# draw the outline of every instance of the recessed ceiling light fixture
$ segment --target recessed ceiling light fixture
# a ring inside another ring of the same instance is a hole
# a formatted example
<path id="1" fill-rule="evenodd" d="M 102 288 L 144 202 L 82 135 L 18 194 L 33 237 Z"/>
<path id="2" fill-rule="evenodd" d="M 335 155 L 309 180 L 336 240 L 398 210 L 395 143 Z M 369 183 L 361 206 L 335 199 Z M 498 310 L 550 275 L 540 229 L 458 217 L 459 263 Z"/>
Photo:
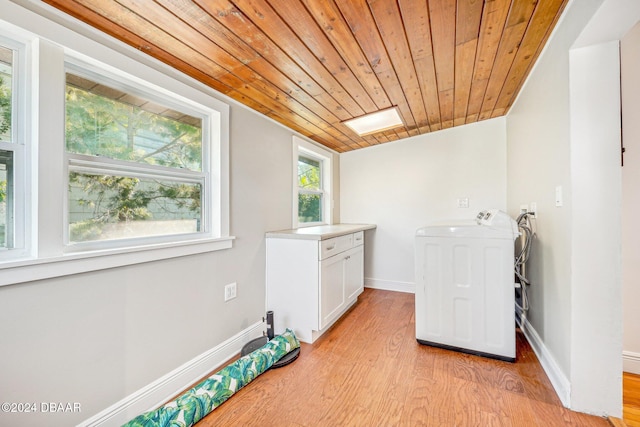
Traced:
<path id="1" fill-rule="evenodd" d="M 404 125 L 396 107 L 391 108 L 372 113 L 352 119 L 342 122 L 356 132 L 358 135 L 363 136 Z"/>

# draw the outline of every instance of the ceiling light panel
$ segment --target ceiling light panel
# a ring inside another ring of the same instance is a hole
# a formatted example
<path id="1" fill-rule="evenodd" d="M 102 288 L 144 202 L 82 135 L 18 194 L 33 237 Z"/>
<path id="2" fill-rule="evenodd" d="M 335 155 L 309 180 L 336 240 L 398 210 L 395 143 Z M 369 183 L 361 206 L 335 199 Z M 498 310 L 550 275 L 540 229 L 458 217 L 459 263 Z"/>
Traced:
<path id="1" fill-rule="evenodd" d="M 342 122 L 359 135 L 366 135 L 383 131 L 404 125 L 402 120 L 398 112 L 397 108 L 393 107 L 388 109 L 369 114 Z"/>

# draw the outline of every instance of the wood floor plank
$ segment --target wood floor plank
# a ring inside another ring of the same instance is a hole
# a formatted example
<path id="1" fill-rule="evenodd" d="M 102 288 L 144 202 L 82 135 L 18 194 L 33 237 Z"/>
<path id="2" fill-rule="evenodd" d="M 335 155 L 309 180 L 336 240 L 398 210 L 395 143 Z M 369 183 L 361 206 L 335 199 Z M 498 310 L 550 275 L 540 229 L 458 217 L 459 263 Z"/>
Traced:
<path id="1" fill-rule="evenodd" d="M 640 408 L 625 406 L 623 409 L 623 419 L 629 427 L 640 427 Z"/>
<path id="2" fill-rule="evenodd" d="M 637 375 L 625 372 L 623 376 L 624 397 L 623 399 L 625 404 L 626 404 L 640 408 L 640 375 Z"/>
<path id="3" fill-rule="evenodd" d="M 628 427 L 627 425 L 622 419 L 614 417 L 609 417 L 608 419 L 610 423 L 613 427 Z"/>
<path id="4" fill-rule="evenodd" d="M 606 419 L 570 411 L 562 406 L 532 350 L 519 331 L 517 339 L 517 359 L 514 364 L 421 345 L 415 339 L 414 294 L 365 289 L 357 304 L 313 345 L 302 344 L 300 357 L 290 365 L 265 372 L 202 420 L 198 426 L 513 426 L 521 427 L 578 426 L 611 426 Z"/>
<path id="5" fill-rule="evenodd" d="M 510 393 L 505 393 L 505 401 L 507 406 L 506 410 L 513 425 L 519 425 L 515 422 L 521 422 L 521 427 L 533 427 L 542 426 L 537 422 L 537 418 L 533 408 L 530 403 L 530 401 L 526 396 Z"/>
<path id="6" fill-rule="evenodd" d="M 623 375 L 623 419 L 626 423 L 628 427 L 640 427 L 640 375 L 624 372 Z"/>

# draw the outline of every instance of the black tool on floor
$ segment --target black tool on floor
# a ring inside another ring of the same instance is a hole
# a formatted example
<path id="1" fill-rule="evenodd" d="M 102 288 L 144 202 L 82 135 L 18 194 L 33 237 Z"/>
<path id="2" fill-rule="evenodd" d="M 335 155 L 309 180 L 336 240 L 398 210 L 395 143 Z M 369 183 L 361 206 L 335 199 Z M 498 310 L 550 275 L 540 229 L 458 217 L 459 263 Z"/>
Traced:
<path id="1" fill-rule="evenodd" d="M 267 336 L 258 337 L 250 341 L 243 346 L 241 350 L 241 356 L 244 356 L 254 351 L 263 346 L 274 337 L 273 311 L 267 311 L 266 316 L 267 332 Z M 300 353 L 300 346 L 285 355 L 271 366 L 271 369 L 285 366 L 291 363 L 297 359 Z"/>

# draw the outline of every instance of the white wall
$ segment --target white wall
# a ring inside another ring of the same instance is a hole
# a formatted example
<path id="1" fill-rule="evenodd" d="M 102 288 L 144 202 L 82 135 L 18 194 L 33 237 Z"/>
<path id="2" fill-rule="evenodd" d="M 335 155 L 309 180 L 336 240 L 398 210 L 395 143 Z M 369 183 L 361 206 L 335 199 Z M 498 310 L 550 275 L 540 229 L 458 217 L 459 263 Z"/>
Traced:
<path id="1" fill-rule="evenodd" d="M 623 362 L 625 371 L 640 374 L 640 246 L 638 242 L 638 216 L 640 212 L 640 122 L 640 55 L 640 22 L 621 40 L 621 59 L 623 141 L 626 149 L 622 171 L 622 261 L 623 283 L 623 323 L 624 327 L 623 344 Z"/>
<path id="2" fill-rule="evenodd" d="M 414 292 L 414 238 L 416 230 L 432 221 L 452 219 L 473 219 L 479 210 L 491 208 L 506 209 L 506 161 L 505 118 L 500 118 L 459 127 L 342 154 L 341 159 L 341 222 L 363 222 L 377 224 L 377 229 L 366 234 L 365 278 L 367 286 Z M 457 208 L 457 198 L 469 198 L 469 208 Z"/>
<path id="3" fill-rule="evenodd" d="M 292 217 L 292 132 L 270 120 L 249 110 L 137 52 L 91 30 L 59 17 L 63 21 L 140 61 L 137 72 L 155 77 L 160 70 L 195 88 L 230 104 L 230 230 L 236 238 L 232 249 L 101 271 L 0 287 L 0 394 L 3 402 L 66 402 L 80 402 L 82 412 L 68 414 L 0 414 L 0 425 L 29 426 L 75 425 L 144 387 L 207 351 L 211 350 L 260 321 L 265 311 L 265 231 L 290 228 Z M 53 44 L 64 41 L 73 44 L 73 48 L 85 53 L 105 52 L 105 48 L 86 38 L 5 0 L 0 0 L 0 17 L 51 40 Z M 223 286 L 231 282 L 238 283 L 237 299 L 223 303 Z M 113 59 L 120 58 L 120 52 L 106 51 Z"/>
<path id="4" fill-rule="evenodd" d="M 620 89 L 619 42 L 615 41 L 570 50 L 571 145 L 571 181 L 573 198 L 571 280 L 571 408 L 578 411 L 620 417 L 622 413 L 622 329 L 621 244 Z"/>
<path id="5" fill-rule="evenodd" d="M 559 23 L 547 47 L 541 56 L 507 117 L 508 210 L 513 217 L 518 214 L 520 205 L 536 202 L 538 217 L 535 221 L 537 235 L 533 243 L 531 256 L 526 270 L 532 284 L 529 289 L 530 306 L 528 320 L 538 334 L 565 378 L 563 382 L 567 384 L 570 367 L 571 305 L 571 215 L 572 199 L 570 181 L 569 64 L 568 53 L 571 45 L 595 10 L 597 5 L 592 4 L 591 8 L 581 7 L 574 2 Z M 555 189 L 558 185 L 563 188 L 564 207 L 555 207 Z"/>
<path id="6" fill-rule="evenodd" d="M 638 2 L 623 0 L 587 0 L 571 2 L 507 118 L 508 162 L 508 201 L 510 213 L 516 212 L 521 204 L 536 201 L 538 205 L 537 236 L 529 270 L 533 284 L 530 289 L 531 301 L 528 329 L 545 367 L 563 402 L 573 409 L 598 414 L 621 416 L 621 341 L 620 214 L 621 210 L 620 173 L 619 70 L 617 39 L 629 28 L 638 12 Z M 555 207 L 555 187 L 561 185 L 564 191 L 564 206 Z"/>

